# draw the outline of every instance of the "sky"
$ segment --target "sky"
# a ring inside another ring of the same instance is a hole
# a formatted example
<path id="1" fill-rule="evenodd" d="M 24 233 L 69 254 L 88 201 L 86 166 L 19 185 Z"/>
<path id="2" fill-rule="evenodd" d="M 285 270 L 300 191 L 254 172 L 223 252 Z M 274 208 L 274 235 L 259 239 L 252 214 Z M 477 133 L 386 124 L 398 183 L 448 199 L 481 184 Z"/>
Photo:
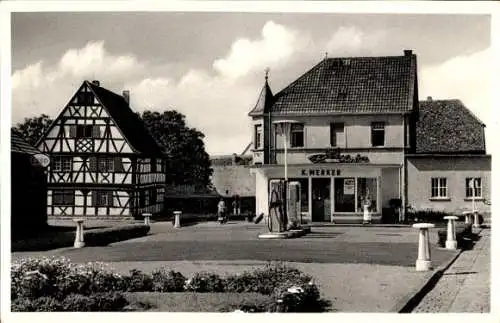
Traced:
<path id="1" fill-rule="evenodd" d="M 241 153 L 252 138 L 250 119 L 247 114 L 253 108 L 264 82 L 265 69 L 270 68 L 269 81 L 272 91 L 276 93 L 320 61 L 328 52 L 328 57 L 355 56 L 403 55 L 403 49 L 411 49 L 417 54 L 419 93 L 421 101 L 431 96 L 435 99 L 459 99 L 486 124 L 487 150 L 493 138 L 491 99 L 491 75 L 492 50 L 490 46 L 490 16 L 486 15 L 285 13 L 149 12 L 116 12 L 70 13 L 27 12 L 12 14 L 12 120 L 14 124 L 24 119 L 44 113 L 55 118 L 84 80 L 99 80 L 102 86 L 120 94 L 124 90 L 130 90 L 132 108 L 137 111 L 175 109 L 186 115 L 188 124 L 204 133 L 207 152 L 211 155 Z"/>

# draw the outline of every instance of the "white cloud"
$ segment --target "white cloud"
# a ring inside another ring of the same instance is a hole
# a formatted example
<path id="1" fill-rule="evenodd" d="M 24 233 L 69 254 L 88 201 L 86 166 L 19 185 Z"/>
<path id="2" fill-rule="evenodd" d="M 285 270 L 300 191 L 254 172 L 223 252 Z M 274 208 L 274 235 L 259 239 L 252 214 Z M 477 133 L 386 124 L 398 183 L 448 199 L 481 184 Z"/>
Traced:
<path id="1" fill-rule="evenodd" d="M 491 48 L 468 55 L 454 57 L 438 65 L 428 66 L 423 66 L 419 72 L 419 95 L 422 100 L 431 95 L 434 99 L 460 99 L 482 122 L 486 124 L 486 142 L 487 150 L 493 147 L 494 133 L 495 131 L 492 123 L 491 76 L 492 57 Z"/>
<path id="2" fill-rule="evenodd" d="M 338 29 L 327 42 L 326 47 L 329 56 L 343 56 L 352 55 L 356 56 L 366 52 L 368 53 L 378 49 L 377 44 L 385 37 L 385 33 L 381 31 L 372 31 L 368 33 L 354 26 L 345 26 Z"/>
<path id="3" fill-rule="evenodd" d="M 275 23 L 269 20 L 264 26 L 262 30 L 261 38 L 256 40 L 250 40 L 246 38 L 242 38 L 235 41 L 232 45 L 229 54 L 224 58 L 213 61 L 213 68 L 223 76 L 228 77 L 240 77 L 255 69 L 264 69 L 268 66 L 278 67 L 285 65 L 294 53 L 303 49 L 307 41 L 307 36 L 303 35 L 296 31 Z"/>

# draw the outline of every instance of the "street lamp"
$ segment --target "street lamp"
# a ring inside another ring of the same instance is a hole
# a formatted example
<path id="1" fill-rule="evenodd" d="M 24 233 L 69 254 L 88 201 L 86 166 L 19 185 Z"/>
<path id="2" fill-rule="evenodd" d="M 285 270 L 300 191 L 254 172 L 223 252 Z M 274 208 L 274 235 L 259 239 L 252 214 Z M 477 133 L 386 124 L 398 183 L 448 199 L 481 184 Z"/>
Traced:
<path id="1" fill-rule="evenodd" d="M 297 121 L 291 120 L 277 120 L 272 123 L 275 124 L 276 128 L 276 134 L 279 134 L 283 136 L 284 158 L 284 174 L 285 182 L 289 181 L 288 180 L 288 172 L 287 155 L 287 151 L 289 139 L 289 136 L 291 128 L 291 124 L 296 123 L 297 123 Z"/>

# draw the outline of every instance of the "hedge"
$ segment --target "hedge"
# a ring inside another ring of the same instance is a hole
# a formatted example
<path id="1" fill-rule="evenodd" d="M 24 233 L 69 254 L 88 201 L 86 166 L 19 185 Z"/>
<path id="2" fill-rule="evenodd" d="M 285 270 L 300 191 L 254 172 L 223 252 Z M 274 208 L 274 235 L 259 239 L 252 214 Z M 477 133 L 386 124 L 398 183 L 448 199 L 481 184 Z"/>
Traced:
<path id="1" fill-rule="evenodd" d="M 92 229 L 88 230 L 84 230 L 84 240 L 86 245 L 93 246 L 101 246 L 116 242 L 144 236 L 148 234 L 150 227 L 143 224 L 131 224 L 116 227 Z M 21 251 L 40 251 L 73 246 L 75 238 L 75 231 L 69 232 L 57 232 L 49 236 L 45 236 L 38 238 L 28 239 L 24 240 L 12 241 L 11 246 L 12 252 Z"/>

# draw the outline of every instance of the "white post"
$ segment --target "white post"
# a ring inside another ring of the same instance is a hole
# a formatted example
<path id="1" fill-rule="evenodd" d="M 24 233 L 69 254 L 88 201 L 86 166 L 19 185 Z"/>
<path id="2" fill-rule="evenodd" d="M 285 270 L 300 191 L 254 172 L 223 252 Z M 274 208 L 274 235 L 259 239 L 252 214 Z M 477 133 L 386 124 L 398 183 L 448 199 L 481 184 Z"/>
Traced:
<path id="1" fill-rule="evenodd" d="M 479 215 L 477 211 L 474 211 L 474 221 L 473 226 L 474 228 L 478 228 L 480 227 L 479 220 Z"/>
<path id="2" fill-rule="evenodd" d="M 84 239 L 83 225 L 84 219 L 83 219 L 80 218 L 72 220 L 77 223 L 76 230 L 74 245 L 74 248 L 81 248 L 85 246 Z"/>
<path id="3" fill-rule="evenodd" d="M 363 217 L 363 224 L 368 223 L 370 223 L 370 216 L 369 205 L 364 203 L 363 206 L 363 212 L 364 210 Z"/>
<path id="4" fill-rule="evenodd" d="M 288 137 L 286 132 L 287 128 L 285 124 L 283 126 L 284 142 L 284 171 L 285 181 L 289 180 L 288 179 L 288 173 L 287 156 L 287 145 Z"/>
<path id="5" fill-rule="evenodd" d="M 176 228 L 180 228 L 181 226 L 180 219 L 182 212 L 183 211 L 174 211 L 175 221 L 174 227 Z"/>
<path id="6" fill-rule="evenodd" d="M 426 223 L 418 223 L 413 225 L 413 227 L 419 229 L 419 238 L 418 253 L 418 257 L 416 261 L 416 271 L 426 271 L 432 269 L 431 257 L 430 248 L 429 233 L 429 229 L 434 227 L 434 224 Z"/>
<path id="7" fill-rule="evenodd" d="M 148 226 L 150 226 L 150 217 L 153 215 L 150 213 L 145 213 L 143 214 L 144 218 L 144 224 Z"/>
<path id="8" fill-rule="evenodd" d="M 445 248 L 454 250 L 457 249 L 457 242 L 456 238 L 455 221 L 459 218 L 456 216 L 445 216 L 444 219 L 448 220 L 447 229 L 447 239 L 445 244 Z"/>

